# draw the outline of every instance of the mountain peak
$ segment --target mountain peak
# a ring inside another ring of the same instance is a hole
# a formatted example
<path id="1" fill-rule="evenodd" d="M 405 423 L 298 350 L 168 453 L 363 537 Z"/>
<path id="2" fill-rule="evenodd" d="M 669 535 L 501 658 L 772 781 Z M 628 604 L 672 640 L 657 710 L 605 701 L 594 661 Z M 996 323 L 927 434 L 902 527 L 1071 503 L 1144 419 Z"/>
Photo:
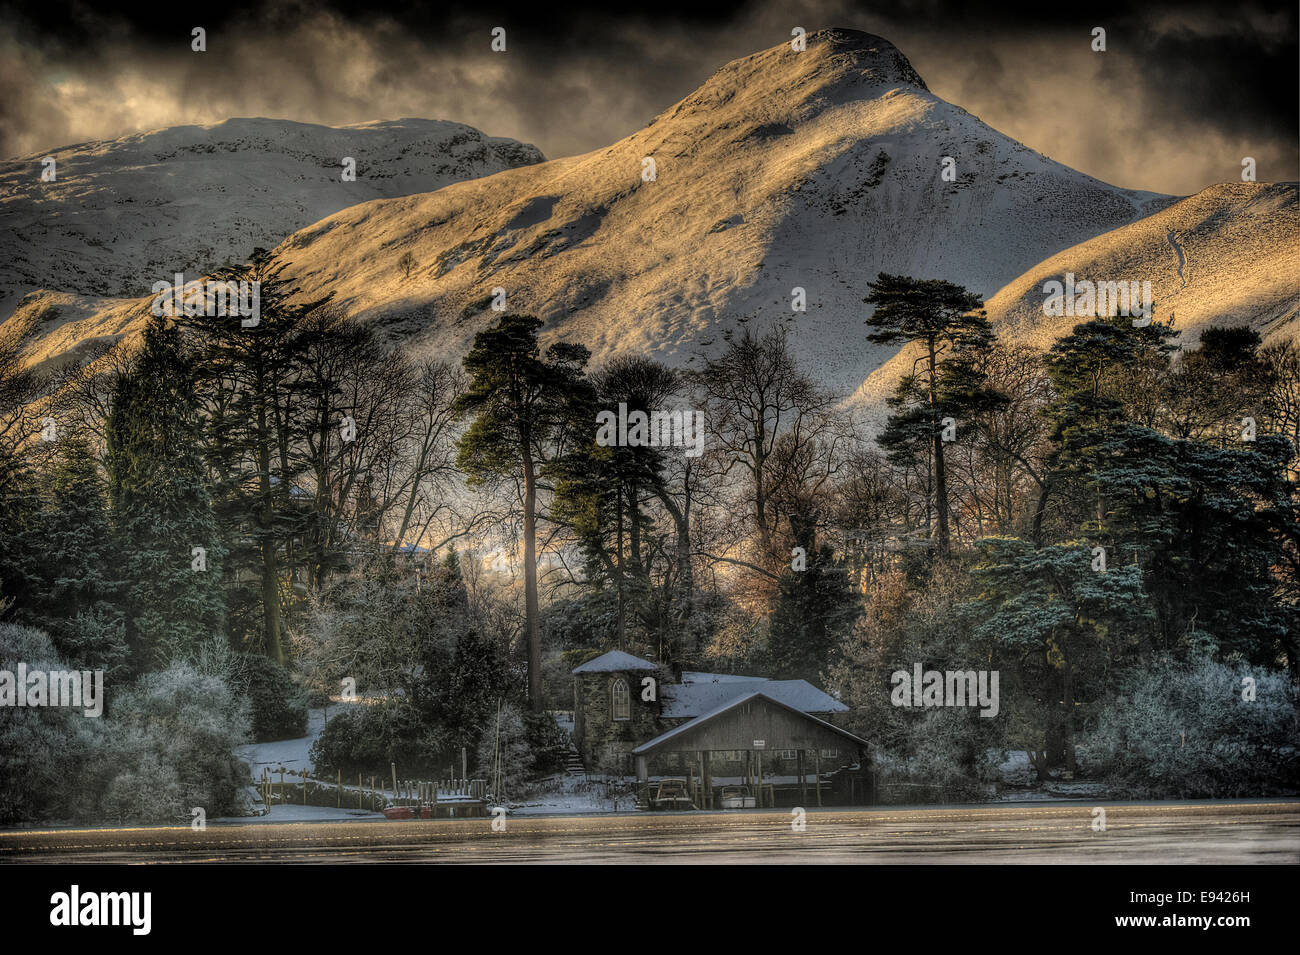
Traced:
<path id="1" fill-rule="evenodd" d="M 839 27 L 831 27 L 806 35 L 807 51 L 820 50 L 825 56 L 845 59 L 851 68 L 860 72 L 873 85 L 909 85 L 928 92 L 928 87 L 907 58 L 889 41 L 881 37 L 861 31 Z"/>
<path id="2" fill-rule="evenodd" d="M 929 93 L 928 87 L 903 54 L 889 40 L 864 32 L 843 28 L 827 28 L 805 34 L 805 49 L 797 51 L 792 48 L 793 37 L 775 46 L 732 61 L 717 70 L 702 86 L 656 119 L 676 118 L 693 113 L 710 114 L 723 107 L 741 105 L 775 112 L 788 111 L 797 116 L 810 106 L 813 112 L 828 105 L 877 97 L 892 89 L 906 87 L 915 92 Z"/>

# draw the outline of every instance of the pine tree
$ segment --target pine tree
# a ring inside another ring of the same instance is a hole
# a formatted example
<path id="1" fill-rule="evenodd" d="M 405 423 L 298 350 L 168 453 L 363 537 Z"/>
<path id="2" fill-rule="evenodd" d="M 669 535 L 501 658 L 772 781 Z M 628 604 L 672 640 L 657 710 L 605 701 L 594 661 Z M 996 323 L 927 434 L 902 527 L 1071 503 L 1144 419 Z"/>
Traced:
<path id="1" fill-rule="evenodd" d="M 831 545 L 825 544 L 808 554 L 805 570 L 799 571 L 788 570 L 782 575 L 775 604 L 769 620 L 769 633 L 761 663 L 771 676 L 786 679 L 805 679 L 818 684 L 835 661 L 836 651 L 851 631 L 861 612 L 861 601 L 850 585 L 848 567 L 835 559 Z M 799 543 L 811 545 L 811 540 L 806 538 Z"/>
<path id="2" fill-rule="evenodd" d="M 229 561 L 232 581 L 244 569 L 257 579 L 256 594 L 245 601 L 259 612 L 265 653 L 283 665 L 285 658 L 282 613 L 283 592 L 301 559 L 294 548 L 308 531 L 311 504 L 299 485 L 306 466 L 302 451 L 308 422 L 302 412 L 303 320 L 329 300 L 293 301 L 298 290 L 280 276 L 285 266 L 276 264 L 264 250 L 258 248 L 248 264 L 221 270 L 215 276 L 218 281 L 257 282 L 260 296 L 260 314 L 257 324 L 245 328 L 239 316 L 188 315 L 180 321 L 197 335 L 198 347 L 196 379 L 204 416 L 204 460 L 214 477 L 213 495 L 219 523 L 232 546 Z"/>
<path id="3" fill-rule="evenodd" d="M 575 409 L 590 407 L 589 387 L 581 370 L 590 356 L 585 347 L 561 343 L 551 346 L 542 358 L 536 337 L 542 321 L 532 316 L 504 315 L 495 327 L 479 333 L 463 362 L 472 384 L 456 405 L 458 413 L 476 416 L 460 440 L 458 462 L 472 482 L 480 484 L 495 479 L 513 482 L 518 496 L 524 541 L 525 616 L 528 656 L 529 706 L 535 711 L 542 710 L 541 655 L 537 569 L 537 534 L 539 475 L 545 463 L 563 456 L 565 440 L 582 431 L 575 421 Z M 594 420 L 585 427 L 594 433 Z"/>
<path id="4" fill-rule="evenodd" d="M 1127 317 L 1111 317 L 1081 323 L 1053 344 L 1048 356 L 1048 370 L 1054 396 L 1045 412 L 1051 424 L 1052 448 L 1047 457 L 1047 472 L 1034 513 L 1034 541 L 1044 543 L 1044 523 L 1050 498 L 1059 500 L 1063 536 L 1097 533 L 1106 502 L 1096 497 L 1096 488 L 1089 486 L 1087 475 L 1099 459 L 1099 446 L 1112 426 L 1131 415 L 1124 388 L 1130 376 L 1140 368 L 1167 369 L 1170 354 L 1176 349 L 1171 340 L 1179 334 L 1169 325 L 1156 322 L 1136 329 Z"/>
<path id="5" fill-rule="evenodd" d="M 876 330 L 867 336 L 870 342 L 884 344 L 917 343 L 923 348 L 924 370 L 904 378 L 891 404 L 896 409 L 880 442 L 896 456 L 903 451 L 928 450 L 933 477 L 933 496 L 936 518 L 935 541 L 940 558 L 950 553 L 950 506 L 944 450 L 944 417 L 961 418 L 972 402 L 995 400 L 974 376 L 974 364 L 964 360 L 954 361 L 954 354 L 966 349 L 987 347 L 993 337 L 979 296 L 944 280 L 923 280 L 883 273 L 870 285 L 871 293 L 864 301 L 877 307 L 866 323 Z"/>
<path id="6" fill-rule="evenodd" d="M 1139 568 L 1131 565 L 1099 569 L 1088 541 L 1073 541 L 1041 548 L 1015 538 L 988 538 L 981 542 L 982 558 L 972 571 L 983 590 L 974 605 L 982 619 L 975 631 L 1025 667 L 1031 660 L 1041 675 L 1036 682 L 1031 675 L 1025 680 L 1049 706 L 1048 740 L 1059 730 L 1066 770 L 1075 772 L 1076 701 L 1100 698 L 1104 672 L 1122 660 L 1134 658 L 1138 636 L 1152 616 Z"/>
<path id="7" fill-rule="evenodd" d="M 668 496 L 665 477 L 667 451 L 661 446 L 602 446 L 593 440 L 575 443 L 568 454 L 549 468 L 548 474 L 555 479 L 554 513 L 574 530 L 585 561 L 586 580 L 598 589 L 611 586 L 615 596 L 615 646 L 627 649 L 629 622 L 660 630 L 658 644 L 675 644 L 671 615 L 658 613 L 651 576 L 652 518 L 646 507 L 651 497 L 663 502 Z M 666 367 L 644 358 L 627 356 L 615 359 L 592 376 L 595 403 L 586 416 L 589 420 L 596 410 L 615 412 L 622 404 L 629 414 L 659 411 L 678 386 L 678 376 Z"/>
<path id="8" fill-rule="evenodd" d="M 112 518 L 121 551 L 121 606 L 126 618 L 126 640 L 137 672 L 164 666 L 169 660 L 192 653 L 200 643 L 224 630 L 224 602 L 221 582 L 223 550 L 199 455 L 199 423 L 193 385 L 193 364 L 185 354 L 179 330 L 162 318 L 154 318 L 145 327 L 142 348 L 130 371 L 114 384 L 106 427 L 106 457 Z"/>
<path id="9" fill-rule="evenodd" d="M 1256 441 L 1225 448 L 1203 441 L 1173 439 L 1147 428 L 1124 424 L 1113 426 L 1097 446 L 1098 460 L 1089 473 L 1090 484 L 1106 505 L 1103 525 L 1096 539 L 1112 554 L 1141 566 L 1155 614 L 1153 651 L 1175 652 L 1186 659 L 1209 651 L 1262 666 L 1277 666 L 1296 658 L 1296 629 L 1300 614 L 1279 598 L 1274 568 L 1281 565 L 1286 543 L 1300 540 L 1300 510 L 1296 503 L 1296 486 L 1285 474 L 1292 448 L 1280 435 L 1261 435 Z"/>
<path id="10" fill-rule="evenodd" d="M 60 441 L 46 473 L 41 475 L 40 509 L 36 512 L 33 526 L 37 573 L 41 584 L 24 616 L 49 633 L 62 659 L 108 669 L 120 661 L 125 649 L 119 638 L 123 615 L 112 603 L 122 586 L 118 577 L 119 557 L 108 511 L 106 482 L 86 441 L 70 436 Z"/>

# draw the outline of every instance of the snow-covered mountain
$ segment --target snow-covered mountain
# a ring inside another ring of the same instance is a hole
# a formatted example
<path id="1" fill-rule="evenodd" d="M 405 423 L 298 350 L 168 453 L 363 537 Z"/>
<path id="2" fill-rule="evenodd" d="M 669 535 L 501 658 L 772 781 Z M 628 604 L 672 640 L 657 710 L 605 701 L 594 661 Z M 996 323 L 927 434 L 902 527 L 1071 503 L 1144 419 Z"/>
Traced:
<path id="1" fill-rule="evenodd" d="M 256 246 L 273 247 L 291 232 L 355 203 L 435 190 L 450 183 L 544 160 L 537 148 L 508 139 L 490 137 L 459 123 L 414 119 L 369 123 L 339 128 L 271 119 L 232 119 L 216 125 L 171 127 L 109 141 L 88 142 L 0 162 L 0 321 L 9 315 L 23 295 L 37 288 L 93 296 L 135 296 L 147 293 L 153 283 L 178 271 L 194 274 L 246 258 Z M 344 157 L 356 160 L 356 181 L 342 181 Z M 42 181 L 45 157 L 54 157 L 54 181 Z"/>
<path id="2" fill-rule="evenodd" d="M 1150 280 L 1156 319 L 1172 319 L 1184 342 L 1197 340 L 1201 328 L 1209 324 L 1252 325 L 1266 340 L 1300 333 L 1300 194 L 1295 183 L 1228 183 L 1210 187 L 1155 214 L 1082 243 L 1047 259 L 1003 287 L 987 304 L 989 316 L 1003 333 L 1044 347 L 1082 319 L 1044 316 L 1045 283 L 1063 280 L 1066 273 L 1091 281 Z"/>
<path id="3" fill-rule="evenodd" d="M 1206 320 L 1234 302 L 1273 300 L 1278 285 L 1296 277 L 1295 204 L 1284 201 L 1286 186 L 1219 187 L 1185 200 L 1111 186 L 1054 162 L 932 94 L 901 53 L 884 39 L 837 28 L 809 34 L 804 52 L 783 44 L 723 66 L 699 89 L 624 140 L 592 153 L 498 172 L 430 192 L 352 205 L 289 236 L 276 250 L 305 296 L 332 291 L 343 308 L 420 350 L 455 357 L 492 321 L 495 290 L 504 290 L 506 308 L 546 318 L 545 334 L 586 344 L 600 360 L 619 353 L 645 354 L 681 367 L 719 349 L 741 326 L 787 325 L 800 360 L 833 390 L 866 399 L 875 369 L 895 352 L 865 342 L 866 284 L 881 271 L 949 279 L 998 302 L 995 317 L 1033 329 L 1032 296 L 1040 270 L 1078 261 L 1077 273 L 1104 266 L 1086 257 L 1110 243 L 1105 269 L 1127 276 L 1138 267 L 1166 272 L 1175 252 L 1164 232 L 1174 232 L 1194 270 L 1214 256 L 1214 273 L 1239 278 L 1239 291 L 1199 297 Z M 30 354 L 37 360 L 73 355 L 88 343 L 138 328 L 144 311 L 139 300 L 102 301 L 61 291 L 30 296 L 21 311 L 44 321 Z M 791 309 L 794 289 L 805 292 L 806 312 Z M 417 263 L 409 278 L 399 262 L 408 251 Z"/>
<path id="4" fill-rule="evenodd" d="M 1251 325 L 1267 341 L 1300 336 L 1300 189 L 1293 183 L 1230 183 L 1215 185 L 1142 219 L 1075 245 L 1043 260 L 1007 284 L 985 302 L 988 316 L 1002 339 L 1044 348 L 1090 315 L 1047 315 L 1048 282 L 1064 284 L 1067 273 L 1076 282 L 1149 282 L 1154 320 L 1169 321 L 1182 332 L 1177 343 L 1195 347 L 1202 329 L 1211 325 Z M 911 370 L 912 353 L 904 349 L 868 376 L 856 396 L 857 404 L 877 410 L 900 376 Z"/>
<path id="5" fill-rule="evenodd" d="M 808 35 L 804 52 L 784 44 L 725 65 L 695 92 L 625 139 L 605 149 L 450 186 L 435 193 L 366 204 L 342 211 L 288 238 L 279 251 L 307 295 L 331 288 L 343 306 L 408 341 L 457 354 L 496 314 L 489 310 L 494 288 L 506 290 L 506 307 L 546 318 L 549 333 L 585 343 L 599 359 L 630 350 L 680 365 L 721 343 L 744 322 L 784 322 L 796 329 L 797 348 L 832 388 L 850 390 L 888 353 L 864 342 L 864 282 L 882 270 L 948 278 L 988 295 L 1048 255 L 1158 209 L 1172 198 L 1113 187 L 1054 162 L 930 93 L 904 56 L 886 40 L 856 31 L 826 30 Z M 409 280 L 401 279 L 396 261 L 409 250 L 419 265 Z M 805 291 L 807 312 L 792 311 L 794 288 Z M 955 182 L 943 179 L 944 157 L 954 160 Z"/>

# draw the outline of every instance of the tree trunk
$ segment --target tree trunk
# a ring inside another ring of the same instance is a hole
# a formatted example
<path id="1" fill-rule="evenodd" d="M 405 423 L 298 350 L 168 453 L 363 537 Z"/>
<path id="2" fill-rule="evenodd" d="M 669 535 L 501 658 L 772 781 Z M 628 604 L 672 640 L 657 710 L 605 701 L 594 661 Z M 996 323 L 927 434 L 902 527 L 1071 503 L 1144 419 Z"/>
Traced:
<path id="1" fill-rule="evenodd" d="M 624 594 L 623 521 L 623 489 L 621 485 L 616 490 L 616 626 L 617 646 L 620 651 L 625 650 L 625 617 Z"/>
<path id="2" fill-rule="evenodd" d="M 523 452 L 524 477 L 523 525 L 525 550 L 524 559 L 525 587 L 525 617 L 528 660 L 528 692 L 530 709 L 536 714 L 542 711 L 541 660 L 536 544 L 536 478 L 531 450 L 525 438 Z"/>
<path id="3" fill-rule="evenodd" d="M 694 590 L 693 573 L 691 562 L 690 513 L 690 495 L 688 487 L 683 506 L 679 507 L 662 483 L 656 481 L 651 485 L 656 496 L 670 515 L 674 523 L 676 534 L 676 558 L 678 566 L 678 586 L 682 609 L 682 620 L 690 616 Z"/>
<path id="4" fill-rule="evenodd" d="M 1064 737 L 1065 757 L 1065 770 L 1072 779 L 1076 770 L 1075 738 L 1074 731 L 1074 692 L 1072 666 L 1067 647 L 1063 646 L 1064 663 L 1063 668 Z"/>
<path id="5" fill-rule="evenodd" d="M 270 481 L 270 453 L 264 402 L 259 406 L 258 417 L 259 432 L 257 437 L 258 443 L 259 486 L 262 500 L 262 538 L 260 546 L 261 568 L 261 593 L 263 605 L 264 629 L 268 655 L 283 665 L 285 660 L 280 634 L 280 616 L 279 609 L 277 545 L 272 533 L 274 522 L 274 506 Z"/>
<path id="6" fill-rule="evenodd" d="M 929 399 L 933 428 L 935 492 L 937 527 L 937 546 L 939 555 L 945 557 L 949 555 L 949 521 L 945 463 L 943 449 L 942 429 L 938 427 L 935 388 L 936 362 L 935 343 L 932 339 L 929 343 Z"/>
<path id="7" fill-rule="evenodd" d="M 1051 480 L 1051 473 L 1049 472 L 1041 483 L 1033 520 L 1032 540 L 1035 548 L 1040 549 L 1044 546 L 1044 533 L 1043 526 L 1046 507 L 1050 496 Z"/>

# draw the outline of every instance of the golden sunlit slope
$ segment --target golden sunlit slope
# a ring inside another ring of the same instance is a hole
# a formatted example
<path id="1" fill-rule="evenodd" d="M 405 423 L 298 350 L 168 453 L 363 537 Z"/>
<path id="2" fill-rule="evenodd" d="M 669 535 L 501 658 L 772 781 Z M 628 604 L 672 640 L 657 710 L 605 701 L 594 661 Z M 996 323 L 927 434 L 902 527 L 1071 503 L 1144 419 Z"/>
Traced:
<path id="1" fill-rule="evenodd" d="M 1007 284 L 986 302 L 987 313 L 1000 337 L 1044 349 L 1087 316 L 1050 317 L 1044 313 L 1045 284 L 1072 273 L 1078 281 L 1150 281 L 1155 318 L 1164 322 L 1172 316 L 1182 346 L 1195 345 L 1203 328 L 1210 325 L 1251 325 L 1267 341 L 1300 335 L 1300 210 L 1296 183 L 1230 183 L 1213 186 L 1140 220 L 1088 240 L 1045 259 Z M 865 380 L 854 402 L 861 407 L 878 409 L 900 375 L 911 371 L 910 351 L 895 356 Z"/>
<path id="2" fill-rule="evenodd" d="M 604 150 L 524 168 L 409 198 L 368 203 L 337 214 L 290 237 L 278 250 L 306 295 L 334 290 L 345 309 L 383 324 L 394 337 L 457 355 L 496 314 L 489 309 L 493 288 L 505 289 L 508 309 L 535 313 L 548 321 L 548 332 L 590 346 L 598 360 L 629 351 L 681 366 L 716 348 L 745 321 L 791 324 L 803 359 L 834 389 L 849 391 L 883 354 L 865 341 L 861 325 L 863 281 L 881 269 L 944 276 L 990 293 L 1046 254 L 1130 221 L 1166 198 L 1117 189 L 1048 160 L 929 93 L 901 53 L 885 40 L 852 31 L 830 30 L 809 35 L 806 51 L 794 53 L 787 43 L 726 65 L 698 90 L 634 134 Z M 408 282 L 395 263 L 409 250 L 420 264 Z M 944 182 L 939 173 L 944 156 L 956 159 L 957 182 Z M 806 291 L 807 313 L 791 311 L 792 288 Z M 647 158 L 655 163 L 654 181 L 643 179 Z"/>
<path id="3" fill-rule="evenodd" d="M 1080 244 L 1047 259 L 1005 286 L 986 303 L 990 318 L 1005 334 L 1043 346 L 1070 329 L 1078 318 L 1044 316 L 1044 284 L 1072 272 L 1077 279 L 1149 281 L 1158 319 L 1173 318 L 1184 343 L 1198 339 L 1200 329 L 1208 324 L 1251 325 L 1266 339 L 1296 334 L 1300 300 L 1300 205 L 1296 183 L 1227 183 L 1208 188 L 1153 215 Z"/>

